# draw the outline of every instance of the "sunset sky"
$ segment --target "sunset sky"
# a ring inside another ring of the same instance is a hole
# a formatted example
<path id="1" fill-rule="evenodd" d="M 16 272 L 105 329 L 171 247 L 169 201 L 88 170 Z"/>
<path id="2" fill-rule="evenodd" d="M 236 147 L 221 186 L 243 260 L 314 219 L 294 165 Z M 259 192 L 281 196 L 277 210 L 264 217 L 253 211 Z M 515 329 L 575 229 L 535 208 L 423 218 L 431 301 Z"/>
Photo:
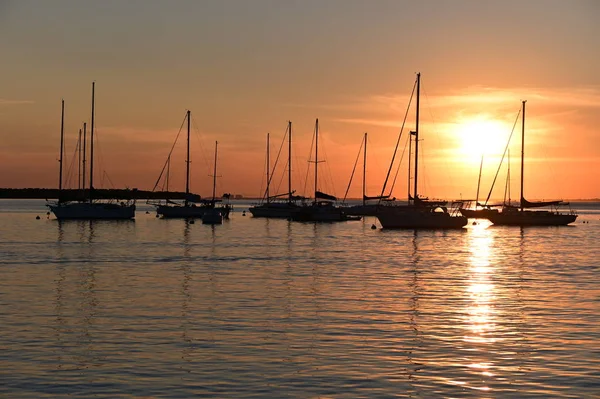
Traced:
<path id="1" fill-rule="evenodd" d="M 417 71 L 422 73 L 420 183 L 426 196 L 449 199 L 475 197 L 481 152 L 486 151 L 481 192 L 487 192 L 523 99 L 527 101 L 525 196 L 530 199 L 600 198 L 600 2 L 593 0 L 464 1 L 340 0 L 126 0 L 0 0 L 0 187 L 57 187 L 61 99 L 65 100 L 66 169 L 72 162 L 79 127 L 90 118 L 91 82 L 96 81 L 96 125 L 101 158 L 96 158 L 96 187 L 118 187 L 152 189 L 188 108 L 192 111 L 192 191 L 205 196 L 212 192 L 211 170 L 215 139 L 219 141 L 219 191 L 258 197 L 264 187 L 266 135 L 270 131 L 272 160 L 276 155 L 289 119 L 294 125 L 294 186 L 300 193 L 313 182 L 305 183 L 315 118 L 320 121 L 321 190 L 343 197 L 364 132 L 369 132 L 367 194 L 379 195 L 406 109 Z M 179 141 L 172 163 L 170 189 L 184 190 L 184 140 Z M 512 198 L 518 198 L 520 119 L 511 142 Z M 406 198 L 407 158 L 401 167 L 394 196 Z M 280 164 L 272 191 L 285 192 Z M 506 171 L 503 165 L 495 197 L 502 197 Z M 349 194 L 360 197 L 360 172 Z M 415 115 L 411 109 L 406 128 L 414 129 Z"/>

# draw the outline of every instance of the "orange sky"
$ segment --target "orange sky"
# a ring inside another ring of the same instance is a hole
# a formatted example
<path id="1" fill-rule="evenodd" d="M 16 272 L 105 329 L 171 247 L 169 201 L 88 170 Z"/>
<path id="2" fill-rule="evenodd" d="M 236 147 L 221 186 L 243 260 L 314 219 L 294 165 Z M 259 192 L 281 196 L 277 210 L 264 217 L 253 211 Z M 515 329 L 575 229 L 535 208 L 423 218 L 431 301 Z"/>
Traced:
<path id="1" fill-rule="evenodd" d="M 600 8 L 594 1 L 475 2 L 345 1 L 180 1 L 176 7 L 165 1 L 98 2 L 57 0 L 52 2 L 0 1 L 0 41 L 4 56 L 0 69 L 0 187 L 57 187 L 60 98 L 66 99 L 66 167 L 71 163 L 78 129 L 89 117 L 92 79 L 96 81 L 96 122 L 101 158 L 97 163 L 96 187 L 110 187 L 104 171 L 116 187 L 152 188 L 188 107 L 195 122 L 192 144 L 192 191 L 210 195 L 213 142 L 219 140 L 219 191 L 258 196 L 264 187 L 265 135 L 270 131 L 273 157 L 290 119 L 294 129 L 294 185 L 300 193 L 304 188 L 314 121 L 318 116 L 321 127 L 322 190 L 343 196 L 364 131 L 369 133 L 368 195 L 379 194 L 417 71 L 422 73 L 420 184 L 425 195 L 450 199 L 475 196 L 480 152 L 487 151 L 481 188 L 486 194 L 522 100 L 527 100 L 526 177 L 525 191 L 528 198 L 591 198 L 600 196 L 600 32 L 596 19 Z M 173 159 L 171 189 L 184 190 L 183 139 Z M 513 199 L 518 196 L 520 121 L 511 146 Z M 404 161 L 394 195 L 406 197 L 406 165 Z M 349 195 L 360 196 L 360 177 L 354 183 Z M 414 129 L 414 114 L 411 110 L 406 128 Z M 505 168 L 495 197 L 502 196 Z"/>

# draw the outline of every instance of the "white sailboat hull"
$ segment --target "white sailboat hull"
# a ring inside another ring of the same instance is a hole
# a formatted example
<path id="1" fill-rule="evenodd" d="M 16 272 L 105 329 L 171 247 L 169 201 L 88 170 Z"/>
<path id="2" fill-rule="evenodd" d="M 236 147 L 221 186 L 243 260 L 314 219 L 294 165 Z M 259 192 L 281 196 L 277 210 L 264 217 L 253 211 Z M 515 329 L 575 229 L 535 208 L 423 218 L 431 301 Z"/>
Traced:
<path id="1" fill-rule="evenodd" d="M 133 219 L 135 216 L 135 204 L 131 205 L 112 203 L 92 202 L 74 202 L 72 203 L 64 203 L 48 205 L 50 209 L 54 214 L 58 220 L 77 219 L 93 220 L 94 219 Z"/>

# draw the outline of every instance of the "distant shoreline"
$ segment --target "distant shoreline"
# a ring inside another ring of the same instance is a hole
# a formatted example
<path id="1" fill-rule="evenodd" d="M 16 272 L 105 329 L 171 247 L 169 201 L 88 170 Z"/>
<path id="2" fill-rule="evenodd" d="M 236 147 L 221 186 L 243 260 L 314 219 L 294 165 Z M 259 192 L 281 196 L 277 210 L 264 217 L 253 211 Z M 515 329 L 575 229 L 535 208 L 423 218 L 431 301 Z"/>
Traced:
<path id="1" fill-rule="evenodd" d="M 185 192 L 152 191 L 132 189 L 94 189 L 94 198 L 101 199 L 131 199 L 150 200 L 154 199 L 159 200 L 164 199 L 181 200 L 185 199 Z M 51 188 L 0 188 L 0 199 L 58 199 L 60 190 Z M 74 200 L 89 197 L 89 189 L 84 190 L 70 189 L 64 189 L 61 197 L 67 197 Z M 589 199 L 565 199 L 566 202 L 600 202 L 600 198 L 591 198 Z M 249 200 L 254 201 L 261 200 L 261 198 L 255 197 L 236 196 L 232 195 L 231 200 Z M 347 200 L 355 201 L 361 198 L 348 198 Z M 406 201 L 406 199 L 397 199 L 400 201 Z"/>

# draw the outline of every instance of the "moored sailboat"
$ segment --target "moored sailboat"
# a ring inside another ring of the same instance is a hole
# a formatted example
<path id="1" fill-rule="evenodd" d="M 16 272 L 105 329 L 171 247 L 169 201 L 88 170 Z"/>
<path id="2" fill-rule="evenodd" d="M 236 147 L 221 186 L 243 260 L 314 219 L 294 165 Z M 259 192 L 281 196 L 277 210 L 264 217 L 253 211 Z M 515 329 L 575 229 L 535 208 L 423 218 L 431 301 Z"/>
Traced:
<path id="1" fill-rule="evenodd" d="M 305 205 L 292 215 L 292 221 L 327 222 L 355 220 L 360 220 L 360 216 L 352 216 L 348 214 L 346 208 L 335 204 L 338 199 L 334 196 L 318 190 L 318 164 L 324 161 L 319 161 L 318 156 L 318 144 L 319 122 L 316 118 L 315 127 L 315 160 L 313 161 L 315 165 L 314 178 L 314 201 L 310 204 Z"/>
<path id="2" fill-rule="evenodd" d="M 182 202 L 167 200 L 163 203 L 155 204 L 157 215 L 163 218 L 201 218 L 207 210 L 212 210 L 219 201 L 213 197 L 211 200 L 202 200 L 199 195 L 190 194 L 190 142 L 191 120 L 191 110 L 186 111 L 187 130 L 186 161 L 186 184 L 184 201 Z M 231 207 L 228 203 L 220 207 L 224 218 L 228 218 Z M 167 163 L 170 162 L 171 153 L 167 159 Z"/>
<path id="3" fill-rule="evenodd" d="M 389 198 L 389 195 L 373 196 L 366 196 L 366 175 L 367 167 L 366 169 L 367 159 L 367 139 L 368 135 L 365 131 L 362 144 L 363 154 L 363 163 L 362 186 L 362 203 L 357 205 L 347 206 L 346 211 L 349 215 L 368 216 L 375 216 L 380 206 L 379 203 L 381 200 L 385 200 Z M 356 162 L 350 179 L 344 200 L 344 203 L 349 190 L 356 167 Z"/>
<path id="4" fill-rule="evenodd" d="M 270 181 L 273 176 L 269 174 L 270 168 L 269 151 L 269 140 L 267 140 L 267 179 L 265 195 L 261 204 L 251 206 L 249 210 L 253 217 L 281 218 L 290 219 L 297 212 L 301 209 L 301 203 L 304 199 L 304 197 L 294 195 L 292 187 L 292 122 L 289 120 L 286 131 L 288 140 L 288 160 L 287 164 L 288 174 L 288 192 L 281 194 L 270 196 Z"/>
<path id="5" fill-rule="evenodd" d="M 576 213 L 572 210 L 568 213 L 559 212 L 558 207 L 569 204 L 561 200 L 537 202 L 531 202 L 525 199 L 524 194 L 525 135 L 525 107 L 526 101 L 522 101 L 522 126 L 521 149 L 521 165 L 520 188 L 520 201 L 518 206 L 508 204 L 503 207 L 501 212 L 488 215 L 487 218 L 495 225 L 530 226 L 552 226 L 567 225 L 574 222 L 578 217 Z M 541 208 L 549 206 L 550 210 L 528 210 L 535 208 Z"/>
<path id="6" fill-rule="evenodd" d="M 216 199 L 216 190 L 217 166 L 218 142 L 215 142 L 214 168 L 213 171 L 213 184 L 212 201 L 213 207 L 205 210 L 202 216 L 202 224 L 223 224 L 223 219 L 228 217 L 229 213 L 229 208 L 228 204 L 220 204 L 217 206 L 215 201 Z"/>
<path id="7" fill-rule="evenodd" d="M 415 131 L 410 133 L 410 140 L 414 135 L 415 145 L 414 194 L 408 196 L 409 201 L 409 205 L 399 205 L 393 204 L 380 206 L 376 215 L 383 228 L 388 229 L 400 229 L 405 228 L 416 229 L 420 228 L 435 229 L 442 229 L 463 228 L 467 223 L 467 217 L 458 214 L 458 209 L 447 210 L 446 201 L 429 200 L 418 195 L 418 166 L 419 132 L 420 92 L 420 73 L 418 73 L 416 80 L 416 112 Z"/>
<path id="8" fill-rule="evenodd" d="M 88 198 L 77 201 L 73 201 L 63 198 L 62 193 L 63 189 L 62 185 L 63 163 L 64 123 L 64 101 L 62 102 L 61 121 L 60 158 L 59 162 L 60 166 L 59 179 L 59 197 L 56 202 L 47 204 L 58 220 L 77 219 L 89 220 L 104 219 L 133 219 L 135 216 L 135 200 L 127 200 L 118 202 L 114 201 L 100 201 L 94 199 L 94 189 L 93 185 L 94 169 L 94 129 L 95 107 L 95 81 L 92 84 L 92 101 L 91 122 L 90 145 L 90 177 L 89 194 Z"/>

